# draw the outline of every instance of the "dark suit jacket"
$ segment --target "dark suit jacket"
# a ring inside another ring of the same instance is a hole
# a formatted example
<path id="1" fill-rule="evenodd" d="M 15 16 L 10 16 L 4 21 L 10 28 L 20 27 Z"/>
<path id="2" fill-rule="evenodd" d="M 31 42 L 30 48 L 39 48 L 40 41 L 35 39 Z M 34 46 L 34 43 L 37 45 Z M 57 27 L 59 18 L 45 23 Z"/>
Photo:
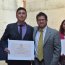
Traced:
<path id="1" fill-rule="evenodd" d="M 7 47 L 8 47 L 8 40 L 7 42 L 8 39 L 13 40 L 22 40 L 21 37 L 21 36 L 18 31 L 18 27 L 17 23 L 11 23 L 13 24 L 8 24 L 3 35 L 1 39 L 3 49 Z M 26 23 L 27 28 L 26 33 L 23 39 L 24 40 L 29 40 L 29 41 L 33 40 L 33 27 L 32 27 L 27 24 Z M 6 56 L 5 57 L 6 59 Z"/>
<path id="2" fill-rule="evenodd" d="M 1 45 L 1 40 L 0 43 L 0 61 L 5 59 L 5 55 L 7 54 L 4 54 L 4 51 Z"/>

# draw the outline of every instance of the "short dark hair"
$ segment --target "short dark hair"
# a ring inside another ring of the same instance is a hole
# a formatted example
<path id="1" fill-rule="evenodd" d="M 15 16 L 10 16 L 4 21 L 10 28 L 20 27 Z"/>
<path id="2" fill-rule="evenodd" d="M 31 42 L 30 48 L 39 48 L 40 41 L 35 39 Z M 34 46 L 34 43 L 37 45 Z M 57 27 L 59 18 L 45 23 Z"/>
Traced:
<path id="1" fill-rule="evenodd" d="M 18 10 L 23 10 L 27 13 L 26 9 L 23 7 L 19 7 L 16 12 L 20 11 Z"/>
<path id="2" fill-rule="evenodd" d="M 41 12 L 39 12 L 36 17 L 36 20 L 38 20 L 38 17 L 43 16 L 44 16 L 47 21 L 47 15 L 45 13 Z"/>

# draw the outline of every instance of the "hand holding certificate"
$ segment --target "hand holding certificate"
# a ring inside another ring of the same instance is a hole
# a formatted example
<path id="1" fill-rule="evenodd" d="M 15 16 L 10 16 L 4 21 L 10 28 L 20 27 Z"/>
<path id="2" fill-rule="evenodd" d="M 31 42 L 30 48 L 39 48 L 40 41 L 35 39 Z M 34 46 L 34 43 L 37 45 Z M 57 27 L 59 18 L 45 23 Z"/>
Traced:
<path id="1" fill-rule="evenodd" d="M 26 41 L 14 40 L 8 40 L 8 49 L 10 50 L 10 54 L 8 54 L 8 60 L 34 60 L 34 41 Z"/>

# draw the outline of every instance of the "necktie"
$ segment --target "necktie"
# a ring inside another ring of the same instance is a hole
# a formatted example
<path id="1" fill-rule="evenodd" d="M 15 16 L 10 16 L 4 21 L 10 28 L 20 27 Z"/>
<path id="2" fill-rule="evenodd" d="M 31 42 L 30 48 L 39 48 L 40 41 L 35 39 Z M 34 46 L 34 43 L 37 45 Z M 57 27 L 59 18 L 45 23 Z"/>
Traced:
<path id="1" fill-rule="evenodd" d="M 43 32 L 44 31 L 40 30 L 40 35 L 38 43 L 38 49 L 37 53 L 38 53 L 37 57 L 39 60 L 40 62 L 43 58 Z"/>
<path id="2" fill-rule="evenodd" d="M 22 25 L 20 25 L 20 34 L 22 40 Z"/>

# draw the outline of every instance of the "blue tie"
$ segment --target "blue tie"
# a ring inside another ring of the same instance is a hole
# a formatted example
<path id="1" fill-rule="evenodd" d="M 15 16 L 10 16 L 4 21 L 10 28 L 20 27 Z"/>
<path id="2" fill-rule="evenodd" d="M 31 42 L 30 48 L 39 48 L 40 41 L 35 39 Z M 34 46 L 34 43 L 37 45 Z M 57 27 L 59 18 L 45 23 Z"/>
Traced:
<path id="1" fill-rule="evenodd" d="M 22 25 L 20 25 L 20 34 L 22 40 Z"/>

